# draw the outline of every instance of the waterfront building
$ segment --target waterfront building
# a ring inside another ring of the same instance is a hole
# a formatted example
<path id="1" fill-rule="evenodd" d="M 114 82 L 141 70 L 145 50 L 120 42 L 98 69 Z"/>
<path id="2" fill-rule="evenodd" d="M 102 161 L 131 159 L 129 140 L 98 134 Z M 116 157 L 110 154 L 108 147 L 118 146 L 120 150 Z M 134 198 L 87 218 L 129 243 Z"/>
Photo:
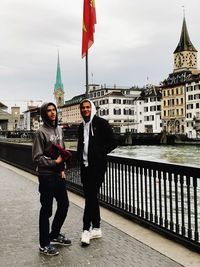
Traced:
<path id="1" fill-rule="evenodd" d="M 162 90 L 161 111 L 161 117 L 163 125 L 163 131 L 172 134 L 186 134 L 192 138 L 194 131 L 190 129 L 195 124 L 191 123 L 192 114 L 189 110 L 191 109 L 191 105 L 190 101 L 187 97 L 189 94 L 186 95 L 187 88 L 192 82 L 196 80 L 200 73 L 197 69 L 197 51 L 190 39 L 187 28 L 185 17 L 184 16 L 182 27 L 180 39 L 178 44 L 174 52 L 174 66 L 173 73 L 169 74 L 168 78 L 163 81 L 161 85 Z"/>
<path id="2" fill-rule="evenodd" d="M 40 100 L 38 101 L 30 101 L 28 104 L 27 108 L 28 108 L 23 114 L 24 119 L 23 120 L 23 130 L 28 130 L 28 131 L 32 130 L 35 131 L 39 129 L 39 128 L 42 124 L 43 123 L 40 115 L 40 107 L 42 103 L 42 101 Z"/>
<path id="3" fill-rule="evenodd" d="M 139 101 L 143 100 L 143 102 L 141 102 L 142 109 L 142 120 L 140 120 L 141 125 L 143 126 L 143 130 L 139 132 L 148 133 L 159 133 L 162 131 L 161 110 L 161 88 L 157 86 L 151 85 L 147 85 L 146 87 L 141 94 L 138 100 Z"/>
<path id="4" fill-rule="evenodd" d="M 129 88 L 113 86 L 109 86 L 96 84 L 89 84 L 89 97 L 95 104 L 97 111 L 97 115 L 107 120 L 113 128 L 114 132 L 123 134 L 127 132 L 140 133 L 159 133 L 162 129 L 162 124 L 160 116 L 161 108 L 161 91 L 160 87 L 149 85 L 144 88 L 133 87 Z M 81 120 L 79 106 L 80 101 L 86 96 L 83 94 L 72 98 L 71 100 L 65 101 L 65 104 L 61 107 L 62 111 L 62 125 L 65 126 L 78 125 Z"/>
<path id="5" fill-rule="evenodd" d="M 89 93 L 89 97 L 94 103 L 96 107 L 98 116 L 102 117 L 108 121 L 111 125 L 116 133 L 133 132 L 135 123 L 134 120 L 134 107 L 133 103 L 135 98 L 139 96 L 142 90 L 137 87 L 128 88 L 122 87 L 101 85 L 97 84 L 89 84 L 89 88 L 88 93 Z M 85 97 L 85 94 L 82 94 L 72 98 L 71 100 L 65 101 L 65 103 L 62 107 L 62 121 L 63 125 L 77 125 L 81 122 L 80 111 L 79 105 L 81 100 Z"/>
<path id="6" fill-rule="evenodd" d="M 200 75 L 195 75 L 195 76 L 190 83 L 190 79 L 186 84 L 186 133 L 189 138 L 200 138 Z"/>
<path id="7" fill-rule="evenodd" d="M 145 132 L 144 125 L 144 100 L 141 96 L 142 92 L 138 97 L 135 98 L 133 103 L 134 107 L 134 118 L 133 116 L 134 123 L 134 127 L 133 132 L 136 133 L 143 133 Z"/>
<path id="8" fill-rule="evenodd" d="M 11 114 L 6 111 L 8 107 L 1 102 L 0 103 L 0 130 L 13 130 L 12 123 L 12 118 Z"/>
<path id="9" fill-rule="evenodd" d="M 76 96 L 71 99 L 67 101 L 65 101 L 65 104 L 61 107 L 62 117 L 62 125 L 65 127 L 72 126 L 76 125 L 76 126 L 80 124 L 81 120 L 80 109 L 80 104 L 81 100 L 85 97 L 85 94 L 80 95 Z"/>
<path id="10" fill-rule="evenodd" d="M 8 108 L 7 106 L 0 102 L 0 130 L 6 130 L 13 131 L 18 130 L 20 129 L 21 121 L 22 123 L 22 118 L 20 114 L 20 107 L 15 105 L 11 107 L 11 114 L 5 110 L 9 109 Z"/>
<path id="11" fill-rule="evenodd" d="M 33 107 L 24 112 L 24 120 L 23 129 L 29 131 L 37 131 L 42 124 L 42 120 L 40 114 L 40 107 Z"/>
<path id="12" fill-rule="evenodd" d="M 111 86 L 95 84 L 90 84 L 88 92 L 89 92 L 89 97 L 94 103 L 97 109 L 97 114 L 101 117 L 107 120 L 113 128 L 114 132 L 119 133 L 134 132 L 136 127 L 136 122 L 134 119 L 135 116 L 134 99 L 138 97 L 142 91 L 142 88 L 134 87 L 119 87 L 115 85 Z"/>

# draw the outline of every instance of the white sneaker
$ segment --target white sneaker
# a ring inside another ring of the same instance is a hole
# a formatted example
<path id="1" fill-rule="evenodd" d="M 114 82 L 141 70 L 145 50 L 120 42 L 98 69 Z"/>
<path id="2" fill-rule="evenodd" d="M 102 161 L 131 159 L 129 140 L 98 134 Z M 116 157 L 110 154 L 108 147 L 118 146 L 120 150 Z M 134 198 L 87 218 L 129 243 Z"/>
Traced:
<path id="1" fill-rule="evenodd" d="M 89 245 L 90 243 L 90 232 L 86 230 L 85 229 L 82 233 L 81 240 L 82 245 Z"/>
<path id="2" fill-rule="evenodd" d="M 100 237 L 102 237 L 102 233 L 101 228 L 93 228 L 91 231 L 90 235 L 90 239 L 102 238 Z"/>

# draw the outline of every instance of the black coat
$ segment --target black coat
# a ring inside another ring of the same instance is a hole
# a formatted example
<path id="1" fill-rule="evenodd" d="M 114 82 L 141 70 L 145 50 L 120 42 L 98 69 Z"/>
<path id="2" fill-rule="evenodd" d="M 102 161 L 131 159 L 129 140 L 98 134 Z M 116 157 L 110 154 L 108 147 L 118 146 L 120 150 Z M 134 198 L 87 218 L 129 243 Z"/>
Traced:
<path id="1" fill-rule="evenodd" d="M 111 127 L 107 121 L 105 119 L 98 117 L 95 115 L 90 125 L 89 137 L 88 154 L 88 165 L 92 174 L 95 177 L 93 178 L 99 181 L 103 181 L 104 175 L 106 170 L 107 162 L 107 157 L 106 155 L 116 148 L 117 144 L 114 134 Z M 79 127 L 78 134 L 78 148 L 77 150 L 79 158 L 81 165 L 83 165 L 83 156 L 84 140 L 84 136 L 83 123 L 81 123 Z M 93 131 L 92 130 L 91 128 L 93 128 Z"/>

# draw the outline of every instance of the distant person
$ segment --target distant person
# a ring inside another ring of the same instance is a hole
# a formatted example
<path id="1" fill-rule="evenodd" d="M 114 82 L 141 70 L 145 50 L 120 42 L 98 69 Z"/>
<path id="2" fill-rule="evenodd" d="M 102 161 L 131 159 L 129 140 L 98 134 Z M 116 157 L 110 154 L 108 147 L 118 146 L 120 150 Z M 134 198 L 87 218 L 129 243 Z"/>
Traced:
<path id="1" fill-rule="evenodd" d="M 103 181 L 107 165 L 106 155 L 112 151 L 116 147 L 116 143 L 112 129 L 109 124 L 105 119 L 96 116 L 96 109 L 92 101 L 85 99 L 80 103 L 80 110 L 83 121 L 79 126 L 78 137 L 78 145 L 77 150 L 80 161 L 81 167 L 81 181 L 83 185 L 83 189 L 85 198 L 85 205 L 83 219 L 83 231 L 81 237 L 81 242 L 84 247 L 90 244 L 90 239 L 98 238 L 102 238 L 102 233 L 100 225 L 101 220 L 100 215 L 100 211 L 98 199 L 98 193 Z"/>
<path id="2" fill-rule="evenodd" d="M 65 235 L 60 233 L 61 228 L 66 218 L 69 205 L 68 195 L 66 189 L 66 180 L 63 164 L 64 160 L 59 153 L 55 159 L 51 156 L 55 145 L 63 149 L 64 145 L 62 129 L 58 125 L 58 120 L 57 109 L 54 103 L 44 103 L 41 107 L 41 116 L 44 123 L 36 133 L 33 143 L 32 153 L 33 161 L 37 164 L 37 168 L 39 183 L 40 200 L 41 206 L 39 217 L 39 241 L 40 245 L 39 250 L 43 254 L 52 256 L 60 254 L 54 244 L 62 245 L 66 246 L 71 245 L 71 240 L 65 238 Z M 51 225 L 51 231 L 50 226 L 49 218 L 52 216 L 53 202 L 54 197 L 57 202 L 57 209 Z"/>

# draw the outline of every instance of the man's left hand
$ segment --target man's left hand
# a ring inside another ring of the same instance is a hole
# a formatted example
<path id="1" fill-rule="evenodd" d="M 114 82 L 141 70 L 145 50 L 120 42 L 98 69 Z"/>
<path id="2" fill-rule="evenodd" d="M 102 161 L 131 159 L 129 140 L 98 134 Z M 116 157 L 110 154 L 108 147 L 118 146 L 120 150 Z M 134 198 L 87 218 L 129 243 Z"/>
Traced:
<path id="1" fill-rule="evenodd" d="M 66 179 L 66 176 L 64 171 L 61 171 L 61 177 L 62 179 Z"/>

